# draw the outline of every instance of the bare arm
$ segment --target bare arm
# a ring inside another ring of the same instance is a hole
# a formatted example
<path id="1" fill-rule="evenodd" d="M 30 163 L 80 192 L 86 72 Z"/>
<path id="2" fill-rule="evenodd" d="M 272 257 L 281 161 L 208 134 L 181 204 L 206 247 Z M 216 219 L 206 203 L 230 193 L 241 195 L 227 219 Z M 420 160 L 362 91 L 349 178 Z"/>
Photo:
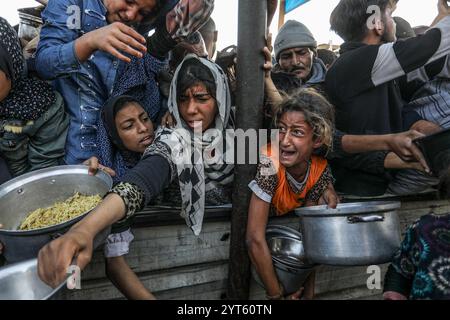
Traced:
<path id="1" fill-rule="evenodd" d="M 137 276 L 130 267 L 126 261 L 124 256 L 119 256 L 121 257 L 107 258 L 106 268 L 108 277 L 113 283 L 124 295 L 127 299 L 132 300 L 156 300 L 152 293 L 149 292 Z"/>
<path id="2" fill-rule="evenodd" d="M 48 244 L 40 250 L 38 257 L 38 274 L 43 281 L 53 287 L 58 286 L 66 277 L 66 271 L 75 257 L 77 265 L 82 269 L 90 262 L 93 250 L 93 240 L 96 235 L 107 227 L 120 220 L 125 216 L 125 205 L 121 197 L 113 193 L 107 196 L 90 214 L 75 225 L 64 235 Z"/>
<path id="3" fill-rule="evenodd" d="M 415 130 L 408 131 L 396 134 L 378 135 L 344 135 L 342 139 L 342 149 L 348 153 L 359 153 L 375 151 L 392 151 L 402 160 L 406 162 L 419 162 L 422 167 L 429 173 L 429 168 L 423 155 L 416 145 L 413 142 L 414 139 L 425 136 L 423 134 Z"/>
<path id="4" fill-rule="evenodd" d="M 273 297 L 277 296 L 282 297 L 283 293 L 277 278 L 272 262 L 272 258 L 265 237 L 265 233 L 271 204 L 260 199 L 253 193 L 250 201 L 248 219 L 246 238 L 250 258 L 266 289 L 266 294 Z"/>

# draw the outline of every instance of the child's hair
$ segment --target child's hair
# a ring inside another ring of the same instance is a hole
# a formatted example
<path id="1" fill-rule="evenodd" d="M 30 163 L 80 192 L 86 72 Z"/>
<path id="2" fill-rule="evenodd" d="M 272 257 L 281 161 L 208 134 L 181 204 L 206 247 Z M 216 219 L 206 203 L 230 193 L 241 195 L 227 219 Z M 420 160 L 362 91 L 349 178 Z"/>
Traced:
<path id="1" fill-rule="evenodd" d="M 334 118 L 334 108 L 322 95 L 312 88 L 302 88 L 295 92 L 294 94 L 286 96 L 277 108 L 278 109 L 275 118 L 275 123 L 278 123 L 279 119 L 287 112 L 302 112 L 305 118 L 305 120 L 313 129 L 314 139 L 320 139 L 320 141 L 331 151 L 333 138 Z"/>
<path id="2" fill-rule="evenodd" d="M 177 85 L 177 101 L 182 94 L 191 87 L 200 83 L 204 84 L 209 94 L 215 99 L 216 97 L 216 83 L 213 75 L 207 66 L 205 66 L 202 62 L 195 58 L 191 58 L 184 61 L 178 74 Z"/>

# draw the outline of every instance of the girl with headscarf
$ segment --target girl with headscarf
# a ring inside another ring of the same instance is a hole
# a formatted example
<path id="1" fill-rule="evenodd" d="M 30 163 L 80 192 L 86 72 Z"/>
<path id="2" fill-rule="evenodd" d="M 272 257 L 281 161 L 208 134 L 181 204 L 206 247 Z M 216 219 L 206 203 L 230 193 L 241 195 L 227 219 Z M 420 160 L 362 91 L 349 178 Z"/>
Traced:
<path id="1" fill-rule="evenodd" d="M 99 135 L 103 141 L 98 148 L 102 149 L 101 156 L 98 160 L 94 157 L 85 162 L 94 171 L 98 168 L 95 164 L 101 163 L 102 168 L 108 168 L 112 169 L 114 182 L 119 182 L 121 177 L 130 169 L 135 166 L 148 146 L 153 142 L 154 136 L 154 128 L 153 123 L 148 113 L 138 100 L 134 96 L 124 95 L 119 95 L 108 100 L 103 108 L 99 125 Z"/>
<path id="2" fill-rule="evenodd" d="M 137 99 L 131 96 L 122 95 L 109 99 L 103 108 L 101 119 L 107 137 L 110 153 L 110 161 L 105 164 L 100 164 L 97 158 L 93 157 L 84 163 L 90 167 L 91 172 L 101 169 L 112 175 L 115 182 L 129 170 L 135 166 L 148 146 L 153 142 L 154 136 L 153 124 L 149 116 Z M 153 295 L 144 287 L 127 263 L 124 257 L 129 251 L 129 245 L 134 238 L 130 227 L 134 219 L 128 219 L 122 223 L 114 225 L 111 232 L 106 241 L 104 249 L 106 275 L 128 299 L 154 299 Z"/>
<path id="3" fill-rule="evenodd" d="M 52 89 L 50 85 L 41 80 L 29 77 L 27 73 L 26 62 L 23 56 L 18 35 L 5 19 L 0 17 L 0 124 L 0 151 L 7 163 L 12 175 L 16 176 L 31 171 L 60 164 L 63 156 L 68 124 L 68 119 L 64 111 L 64 105 L 61 96 Z"/>
<path id="4" fill-rule="evenodd" d="M 197 237 L 201 231 L 205 206 L 223 204 L 230 202 L 231 186 L 233 179 L 233 166 L 225 162 L 225 152 L 219 152 L 218 146 L 224 146 L 225 130 L 234 128 L 231 113 L 231 100 L 226 76 L 217 64 L 191 54 L 186 56 L 175 72 L 169 96 L 169 109 L 177 123 L 174 128 L 161 127 L 157 130 L 154 141 L 146 150 L 141 160 L 125 174 L 120 183 L 116 185 L 90 216 L 62 238 L 63 242 L 73 236 L 79 239 L 69 243 L 80 245 L 78 249 L 66 251 L 73 254 L 77 253 L 79 266 L 83 268 L 92 252 L 87 254 L 80 252 L 91 247 L 83 245 L 92 240 L 89 230 L 96 232 L 98 225 L 110 225 L 122 218 L 128 219 L 153 200 L 165 189 L 167 189 L 157 201 L 171 199 L 170 203 L 181 207 L 181 213 L 188 225 Z M 136 284 L 136 290 L 123 280 L 121 289 L 128 297 L 141 298 L 137 293 L 144 286 Z M 42 263 L 51 273 L 55 264 L 53 257 Z M 81 232 L 77 232 L 78 227 L 82 228 Z M 127 242 L 124 237 L 121 242 Z"/>

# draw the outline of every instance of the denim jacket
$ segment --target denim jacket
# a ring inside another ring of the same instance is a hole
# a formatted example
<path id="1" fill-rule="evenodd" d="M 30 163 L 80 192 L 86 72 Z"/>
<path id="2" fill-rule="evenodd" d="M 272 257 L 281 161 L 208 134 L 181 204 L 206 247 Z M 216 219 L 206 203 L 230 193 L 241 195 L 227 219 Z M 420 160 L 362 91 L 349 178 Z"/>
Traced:
<path id="1" fill-rule="evenodd" d="M 85 63 L 80 63 L 75 54 L 74 44 L 76 39 L 86 33 L 107 25 L 106 16 L 106 8 L 101 0 L 51 0 L 42 14 L 44 25 L 41 32 L 36 56 L 37 70 L 40 75 L 47 79 L 53 79 L 56 90 L 60 92 L 64 98 L 70 118 L 70 124 L 66 144 L 66 155 L 65 160 L 67 164 L 78 164 L 96 154 L 96 142 L 97 122 L 101 108 L 112 91 L 117 69 L 119 65 L 119 60 L 108 53 L 101 51 L 96 51 Z M 81 18 L 79 28 L 75 27 L 77 23 L 76 17 L 77 9 Z"/>

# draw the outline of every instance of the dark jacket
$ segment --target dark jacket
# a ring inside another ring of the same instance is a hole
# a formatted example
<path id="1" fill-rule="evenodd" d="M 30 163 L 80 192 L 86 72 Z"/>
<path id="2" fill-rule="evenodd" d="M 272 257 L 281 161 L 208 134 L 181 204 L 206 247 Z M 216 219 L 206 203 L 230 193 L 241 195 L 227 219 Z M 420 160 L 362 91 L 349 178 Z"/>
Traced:
<path id="1" fill-rule="evenodd" d="M 448 65 L 443 62 L 450 51 L 450 16 L 440 21 L 435 27 L 419 38 L 412 38 L 405 41 L 376 45 L 368 45 L 361 43 L 344 43 L 341 48 L 341 56 L 333 65 L 327 73 L 325 84 L 326 91 L 336 110 L 336 128 L 349 134 L 381 134 L 396 133 L 409 129 L 412 124 L 422 118 L 414 111 L 404 108 L 405 102 L 399 83 L 400 77 L 405 76 L 407 83 L 412 83 L 423 76 L 425 72 L 424 66 L 433 62 L 443 68 L 434 68 L 434 72 L 441 73 L 448 70 Z M 374 160 L 367 156 L 367 161 L 363 160 L 364 155 L 356 155 L 335 161 L 333 167 L 333 172 L 337 180 L 341 179 L 341 191 L 368 195 L 383 194 L 390 177 L 386 171 L 381 176 L 378 168 L 376 173 L 364 169 L 373 166 L 368 162 Z M 353 184 L 358 184 L 361 188 L 355 189 Z M 361 170 L 355 170 L 359 166 Z"/>

